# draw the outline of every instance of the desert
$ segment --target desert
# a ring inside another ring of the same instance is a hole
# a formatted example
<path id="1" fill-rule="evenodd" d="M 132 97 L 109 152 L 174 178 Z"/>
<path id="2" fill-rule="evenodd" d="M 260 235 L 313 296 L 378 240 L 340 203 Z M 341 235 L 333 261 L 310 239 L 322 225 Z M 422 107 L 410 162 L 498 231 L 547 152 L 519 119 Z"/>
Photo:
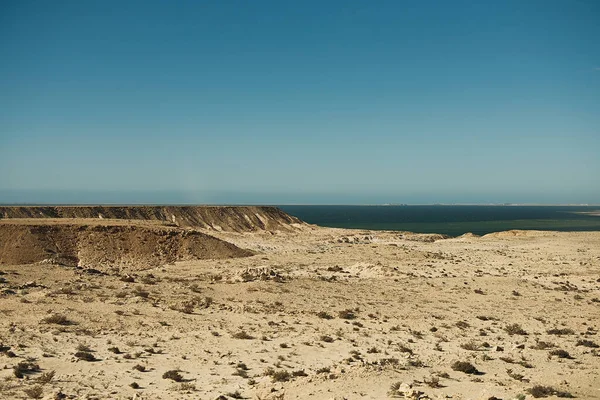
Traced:
<path id="1" fill-rule="evenodd" d="M 403 232 L 328 228 L 307 224 L 272 207 L 154 207 L 62 207 L 2 207 L 0 223 L 0 397 L 8 399 L 386 399 L 463 399 L 600 398 L 600 340 L 597 336 L 600 318 L 600 232 L 507 231 L 480 236 L 466 234 L 459 237 Z"/>

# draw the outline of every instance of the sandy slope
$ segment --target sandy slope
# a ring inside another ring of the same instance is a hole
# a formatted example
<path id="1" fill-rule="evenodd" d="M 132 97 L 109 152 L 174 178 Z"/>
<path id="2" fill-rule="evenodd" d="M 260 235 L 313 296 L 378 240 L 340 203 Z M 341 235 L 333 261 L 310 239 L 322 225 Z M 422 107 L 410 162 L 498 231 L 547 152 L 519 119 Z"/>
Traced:
<path id="1" fill-rule="evenodd" d="M 366 399 L 399 398 L 511 399 L 539 384 L 584 399 L 600 399 L 600 349 L 592 347 L 600 342 L 600 232 L 574 233 L 538 232 L 513 232 L 437 240 L 432 236 L 403 233 L 356 231 L 310 227 L 293 232 L 210 233 L 258 254 L 244 258 L 179 262 L 147 270 L 93 275 L 82 269 L 51 264 L 1 265 L 0 330 L 0 398 L 28 398 L 24 391 L 40 385 L 44 398 L 64 398 L 113 399 L 214 399 L 219 396 L 260 399 Z M 12 367 L 28 359 L 41 369 L 16 378 Z M 455 361 L 471 362 L 481 373 L 476 375 L 452 370 Z M 78 346 L 88 346 L 97 361 L 88 362 L 75 357 Z M 180 370 L 184 383 L 162 378 L 165 371 Z M 59 313 L 71 322 L 63 325 L 44 320 Z M 43 373 L 56 371 L 49 383 L 38 383 Z M 551 353 L 563 349 L 571 358 L 561 358 Z M 139 364 L 146 372 L 133 369 Z"/>

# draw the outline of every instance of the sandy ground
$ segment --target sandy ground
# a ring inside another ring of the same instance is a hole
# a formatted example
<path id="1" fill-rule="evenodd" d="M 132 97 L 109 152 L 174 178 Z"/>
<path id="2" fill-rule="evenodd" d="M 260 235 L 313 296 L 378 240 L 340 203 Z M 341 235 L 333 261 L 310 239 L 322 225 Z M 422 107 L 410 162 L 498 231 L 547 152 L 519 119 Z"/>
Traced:
<path id="1" fill-rule="evenodd" d="M 600 232 L 566 233 L 526 231 L 437 240 L 435 236 L 306 227 L 295 232 L 209 233 L 258 254 L 245 258 L 180 262 L 142 271 L 102 272 L 52 264 L 0 265 L 0 398 L 95 399 L 381 399 L 390 398 L 431 399 L 503 399 L 572 396 L 582 399 L 600 399 L 600 240 Z"/>

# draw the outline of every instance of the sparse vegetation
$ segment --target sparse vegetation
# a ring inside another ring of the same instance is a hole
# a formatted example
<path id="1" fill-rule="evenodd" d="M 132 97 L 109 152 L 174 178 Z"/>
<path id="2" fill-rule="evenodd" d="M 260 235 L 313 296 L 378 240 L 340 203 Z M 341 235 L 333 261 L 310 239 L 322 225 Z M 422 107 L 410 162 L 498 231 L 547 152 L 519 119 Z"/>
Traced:
<path id="1" fill-rule="evenodd" d="M 37 381 L 38 382 L 42 384 L 46 384 L 51 382 L 55 375 L 55 371 L 54 370 L 47 372 L 43 373 L 36 379 Z"/>
<path id="2" fill-rule="evenodd" d="M 552 396 L 556 396 L 562 398 L 573 398 L 574 396 L 568 392 L 564 392 L 557 390 L 552 387 L 548 386 L 537 385 L 527 390 L 527 392 L 531 394 L 534 398 L 543 398 Z"/>
<path id="3" fill-rule="evenodd" d="M 505 327 L 505 331 L 510 335 L 527 335 L 528 333 L 522 328 L 520 324 L 515 323 L 513 324 L 508 325 Z"/>
<path id="4" fill-rule="evenodd" d="M 578 340 L 576 344 L 576 346 L 582 346 L 590 348 L 599 348 L 600 346 L 594 342 L 590 340 L 586 340 L 584 339 L 582 340 Z"/>
<path id="5" fill-rule="evenodd" d="M 35 373 L 40 371 L 40 369 L 39 365 L 32 362 L 26 361 L 22 361 L 24 362 L 20 362 L 15 366 L 13 368 L 13 372 L 16 378 L 24 378 L 24 376 L 30 374 Z"/>
<path id="6" fill-rule="evenodd" d="M 555 356 L 559 358 L 569 359 L 573 359 L 573 358 L 567 351 L 560 349 L 556 349 L 558 350 L 553 350 L 548 353 L 552 356 Z"/>
<path id="7" fill-rule="evenodd" d="M 473 340 L 466 343 L 461 344 L 460 347 L 466 350 L 473 351 L 477 351 L 480 349 L 480 345 L 475 342 Z"/>
<path id="8" fill-rule="evenodd" d="M 90 362 L 97 361 L 96 357 L 90 352 L 86 351 L 79 351 L 75 353 L 75 357 L 81 360 L 87 361 Z"/>
<path id="9" fill-rule="evenodd" d="M 244 331 L 244 329 L 233 334 L 232 335 L 233 338 L 238 339 L 251 340 L 255 338 L 256 337 L 252 336 Z"/>
<path id="10" fill-rule="evenodd" d="M 333 316 L 328 313 L 324 311 L 321 311 L 316 314 L 316 316 L 320 318 L 329 320 L 334 318 Z"/>
<path id="11" fill-rule="evenodd" d="M 335 340 L 333 338 L 327 335 L 322 335 L 321 337 L 320 335 L 320 340 L 327 343 L 331 343 Z"/>
<path id="12" fill-rule="evenodd" d="M 462 372 L 466 374 L 480 374 L 480 372 L 474 365 L 469 362 L 463 361 L 455 361 L 451 366 L 451 367 L 454 371 L 458 371 Z"/>
<path id="13" fill-rule="evenodd" d="M 541 350 L 543 350 L 555 347 L 555 344 L 550 342 L 542 341 L 537 341 L 535 345 L 532 346 L 532 349 Z"/>
<path id="14" fill-rule="evenodd" d="M 279 371 L 275 371 L 270 375 L 271 377 L 273 382 L 285 382 L 290 380 L 292 376 L 287 370 L 277 370 Z"/>
<path id="15" fill-rule="evenodd" d="M 162 376 L 163 379 L 168 379 L 172 380 L 176 382 L 181 382 L 183 381 L 183 377 L 178 370 L 168 370 L 170 371 L 166 371 Z"/>
<path id="16" fill-rule="evenodd" d="M 350 309 L 346 309 L 338 312 L 338 317 L 342 319 L 355 319 L 356 317 L 355 311 L 354 311 Z"/>
<path id="17" fill-rule="evenodd" d="M 83 344 L 79 344 L 77 347 L 78 352 L 79 351 L 88 352 L 93 352 L 93 350 L 87 345 Z"/>
<path id="18" fill-rule="evenodd" d="M 46 324 L 52 324 L 63 325 L 63 326 L 72 324 L 74 323 L 65 316 L 61 314 L 53 314 L 43 319 L 42 322 Z"/>
<path id="19" fill-rule="evenodd" d="M 571 335 L 575 333 L 572 329 L 566 328 L 555 328 L 547 331 L 548 334 L 551 335 Z"/>

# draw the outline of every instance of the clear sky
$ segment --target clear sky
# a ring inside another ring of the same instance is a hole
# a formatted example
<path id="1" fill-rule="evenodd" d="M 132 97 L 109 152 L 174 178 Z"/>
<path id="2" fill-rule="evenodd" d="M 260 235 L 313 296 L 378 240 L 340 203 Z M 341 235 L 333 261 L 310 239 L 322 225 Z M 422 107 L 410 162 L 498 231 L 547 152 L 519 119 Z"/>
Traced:
<path id="1" fill-rule="evenodd" d="M 412 203 L 465 202 L 600 203 L 600 2 L 596 0 L 440 1 L 259 1 L 52 1 L 0 0 L 0 202 L 243 203 Z"/>

